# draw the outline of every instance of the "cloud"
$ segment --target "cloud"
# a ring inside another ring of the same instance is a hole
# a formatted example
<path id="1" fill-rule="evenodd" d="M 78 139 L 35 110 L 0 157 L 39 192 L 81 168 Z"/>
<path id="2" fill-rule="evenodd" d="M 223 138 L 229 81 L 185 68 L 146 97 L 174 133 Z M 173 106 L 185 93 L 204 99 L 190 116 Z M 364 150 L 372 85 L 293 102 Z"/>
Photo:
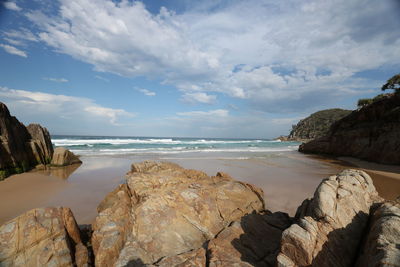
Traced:
<path id="1" fill-rule="evenodd" d="M 105 107 L 95 103 L 93 99 L 61 95 L 51 94 L 40 92 L 34 92 L 23 90 L 12 89 L 5 87 L 0 87 L 0 96 L 3 101 L 11 106 L 25 116 L 34 116 L 38 118 L 50 118 L 56 121 L 52 123 L 56 125 L 64 122 L 59 119 L 64 119 L 70 121 L 73 123 L 79 122 L 82 124 L 99 123 L 115 125 L 119 125 L 118 120 L 124 117 L 133 117 L 135 114 L 126 111 L 122 109 L 116 109 Z"/>
<path id="2" fill-rule="evenodd" d="M 27 53 L 13 46 L 5 44 L 0 44 L 0 48 L 1 46 L 7 53 L 20 56 L 20 57 L 24 57 L 27 58 Z"/>
<path id="3" fill-rule="evenodd" d="M 400 20 L 398 16 L 398 6 L 394 0 L 383 1 L 378 7 L 373 0 L 296 1 L 248 0 L 200 4 L 192 2 L 179 14 L 162 7 L 157 15 L 150 13 L 143 3 L 124 1 L 118 2 L 102 0 L 98 1 L 61 0 L 58 14 L 49 16 L 39 11 L 28 12 L 27 17 L 37 25 L 40 40 L 57 51 L 93 65 L 95 70 L 113 73 L 129 77 L 144 76 L 148 78 L 159 78 L 165 83 L 173 85 L 181 91 L 183 100 L 205 103 L 213 102 L 213 91 L 241 99 L 266 111 L 277 110 L 281 112 L 301 111 L 308 106 L 330 103 L 346 98 L 349 90 L 364 92 L 377 81 L 356 77 L 357 73 L 386 66 L 396 66 L 400 60 Z"/>
<path id="4" fill-rule="evenodd" d="M 24 44 L 21 42 L 21 41 L 8 38 L 3 38 L 4 40 L 12 45 L 19 46 Z"/>
<path id="5" fill-rule="evenodd" d="M 194 104 L 195 103 L 211 104 L 216 102 L 217 96 L 215 95 L 210 95 L 206 93 L 202 92 L 198 92 L 198 93 L 184 93 L 181 99 L 185 102 Z"/>
<path id="6" fill-rule="evenodd" d="M 39 40 L 37 36 L 30 31 L 30 30 L 23 27 L 21 28 L 18 29 L 20 30 L 12 30 L 5 32 L 4 31 L 4 35 L 8 36 L 8 37 L 20 40 L 28 41 L 33 42 L 38 42 Z"/>
<path id="7" fill-rule="evenodd" d="M 98 75 L 93 76 L 98 79 L 106 82 L 110 82 L 110 80 Z"/>
<path id="8" fill-rule="evenodd" d="M 20 11 L 23 9 L 21 8 L 14 2 L 6 1 L 8 2 L 4 2 L 4 7 L 10 10 L 16 11 Z"/>
<path id="9" fill-rule="evenodd" d="M 216 109 L 218 110 L 203 111 L 199 111 L 181 112 L 177 113 L 177 115 L 186 117 L 199 118 L 203 119 L 203 118 L 211 116 L 220 117 L 226 117 L 229 115 L 229 111 L 228 110 L 220 109 Z"/>
<path id="10" fill-rule="evenodd" d="M 60 83 L 64 83 L 68 82 L 68 80 L 64 78 L 58 78 L 44 77 L 43 80 L 44 80 Z"/>
<path id="11" fill-rule="evenodd" d="M 140 88 L 136 88 L 136 90 L 142 93 L 147 96 L 155 96 L 156 94 L 156 93 L 147 89 Z"/>
<path id="12" fill-rule="evenodd" d="M 230 114 L 228 110 L 222 109 L 215 109 L 217 110 L 201 111 L 178 112 L 175 116 L 163 119 L 163 123 L 162 127 L 168 131 L 172 128 L 178 128 L 181 133 L 187 136 L 198 137 L 202 137 L 241 138 L 245 137 L 250 138 L 274 138 L 284 133 L 288 133 L 291 128 L 292 124 L 296 123 L 300 117 L 283 117 L 278 119 L 263 112 L 249 113 L 244 113 L 237 115 Z"/>

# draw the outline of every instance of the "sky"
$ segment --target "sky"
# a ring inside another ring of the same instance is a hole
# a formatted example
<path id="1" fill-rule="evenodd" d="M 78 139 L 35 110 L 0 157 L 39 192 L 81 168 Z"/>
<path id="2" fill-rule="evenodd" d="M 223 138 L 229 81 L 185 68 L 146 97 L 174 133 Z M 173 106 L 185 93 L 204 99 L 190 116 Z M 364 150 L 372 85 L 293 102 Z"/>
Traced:
<path id="1" fill-rule="evenodd" d="M 207 0 L 203 1 L 175 0 L 112 1 L 108 0 L 14 0 L 0 2 L 0 101 L 6 104 L 12 114 L 25 124 L 36 122 L 47 128 L 51 134 L 181 137 L 258 138 L 271 138 L 288 134 L 293 124 L 316 111 L 329 108 L 356 109 L 357 99 L 376 96 L 387 79 L 400 72 L 400 0 L 303 0 L 245 0 Z"/>

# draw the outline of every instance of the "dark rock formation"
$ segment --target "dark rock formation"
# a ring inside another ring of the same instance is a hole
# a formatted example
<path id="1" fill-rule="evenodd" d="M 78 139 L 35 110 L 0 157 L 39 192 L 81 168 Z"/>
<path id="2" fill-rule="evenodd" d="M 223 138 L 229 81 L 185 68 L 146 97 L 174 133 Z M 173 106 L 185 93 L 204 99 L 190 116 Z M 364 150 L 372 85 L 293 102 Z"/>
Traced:
<path id="1" fill-rule="evenodd" d="M 79 229 L 69 208 L 41 208 L 32 210 L 0 226 L 0 266 L 87 266 L 88 260 L 88 251 L 81 241 Z"/>
<path id="2" fill-rule="evenodd" d="M 292 130 L 287 138 L 289 140 L 309 140 L 321 137 L 327 134 L 332 124 L 351 113 L 351 110 L 335 109 L 328 109 L 313 113 L 308 117 L 298 122 L 297 125 L 294 125 Z"/>
<path id="3" fill-rule="evenodd" d="M 299 151 L 306 153 L 312 153 L 327 154 L 337 156 L 350 156 L 374 162 L 389 164 L 400 164 L 400 94 L 393 94 L 382 98 L 352 113 L 333 124 L 330 130 L 326 136 L 311 141 L 300 146 Z"/>
<path id="4" fill-rule="evenodd" d="M 73 153 L 67 149 L 63 147 L 57 147 L 54 152 L 53 157 L 51 161 L 51 165 L 54 166 L 63 166 L 70 165 L 78 163 L 82 163 L 82 161 Z"/>
<path id="5" fill-rule="evenodd" d="M 32 124 L 26 127 L 13 116 L 11 116 L 6 105 L 0 102 L 0 179 L 3 179 L 13 173 L 18 173 L 23 172 L 39 164 L 46 164 L 50 163 L 53 153 L 53 149 L 48 131 L 37 124 Z"/>

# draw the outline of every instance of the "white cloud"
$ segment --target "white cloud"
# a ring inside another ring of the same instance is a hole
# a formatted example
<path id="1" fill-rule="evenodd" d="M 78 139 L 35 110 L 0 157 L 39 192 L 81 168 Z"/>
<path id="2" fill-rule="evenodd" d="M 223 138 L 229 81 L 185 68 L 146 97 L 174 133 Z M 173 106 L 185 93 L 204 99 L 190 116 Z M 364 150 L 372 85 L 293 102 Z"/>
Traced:
<path id="1" fill-rule="evenodd" d="M 68 80 L 64 78 L 58 78 L 44 77 L 43 80 L 44 80 L 60 83 L 64 83 L 68 82 Z"/>
<path id="2" fill-rule="evenodd" d="M 134 114 L 121 109 L 116 109 L 105 107 L 95 103 L 92 99 L 62 95 L 51 94 L 40 92 L 34 92 L 23 90 L 10 89 L 6 87 L 0 87 L 0 96 L 2 100 L 23 114 L 33 115 L 39 118 L 51 118 L 56 121 L 52 124 L 63 123 L 59 121 L 61 118 L 66 119 L 74 123 L 79 122 L 82 124 L 96 122 L 100 122 L 113 125 L 119 125 L 118 120 L 122 117 L 132 117 Z"/>
<path id="3" fill-rule="evenodd" d="M 8 38 L 3 38 L 5 41 L 13 45 L 18 46 L 23 45 L 23 43 L 21 41 Z"/>
<path id="4" fill-rule="evenodd" d="M 21 28 L 18 30 L 11 30 L 3 33 L 7 36 L 11 38 L 27 41 L 36 42 L 40 41 L 39 40 L 36 36 L 35 34 L 34 34 L 29 30 L 25 28 Z"/>
<path id="5" fill-rule="evenodd" d="M 147 89 L 140 88 L 136 88 L 136 90 L 142 93 L 147 96 L 155 96 L 156 94 L 156 93 Z"/>
<path id="6" fill-rule="evenodd" d="M 106 82 L 110 82 L 110 80 L 101 76 L 97 75 L 93 76 L 98 79 Z"/>
<path id="7" fill-rule="evenodd" d="M 206 93 L 202 92 L 198 92 L 196 93 L 185 93 L 182 97 L 182 101 L 193 104 L 196 103 L 211 104 L 216 102 L 217 96 L 215 95 L 210 95 Z"/>
<path id="8" fill-rule="evenodd" d="M 13 46 L 5 44 L 0 44 L 0 48 L 1 46 L 7 53 L 20 56 L 21 57 L 25 57 L 25 58 L 27 57 L 27 53 Z"/>
<path id="9" fill-rule="evenodd" d="M 182 116 L 196 118 L 201 118 L 201 119 L 209 117 L 226 117 L 229 115 L 229 111 L 228 110 L 220 109 L 216 109 L 218 110 L 203 111 L 199 111 L 181 112 L 177 113 L 177 115 Z"/>
<path id="10" fill-rule="evenodd" d="M 39 27 L 39 39 L 57 51 L 93 65 L 96 70 L 110 72 L 130 77 L 141 76 L 160 78 L 165 82 L 176 86 L 183 94 L 183 99 L 204 103 L 213 101 L 211 92 L 219 92 L 236 98 L 245 99 L 260 106 L 265 110 L 278 108 L 282 110 L 305 109 L 299 103 L 307 103 L 311 97 L 314 105 L 327 101 L 331 103 L 347 95 L 348 90 L 368 90 L 374 81 L 354 77 L 355 73 L 371 70 L 387 65 L 394 65 L 400 63 L 400 24 L 395 1 L 383 1 L 377 6 L 373 0 L 347 0 L 274 1 L 270 0 L 230 1 L 220 5 L 192 3 L 193 8 L 179 15 L 164 8 L 156 15 L 149 13 L 141 2 L 122 1 L 118 3 L 105 0 L 94 1 L 72 0 L 62 0 L 58 16 L 49 18 L 41 12 L 30 12 L 26 16 Z"/>
<path id="11" fill-rule="evenodd" d="M 14 2 L 6 1 L 8 2 L 4 2 L 4 4 L 5 8 L 15 11 L 20 11 L 23 9 L 21 8 Z"/>

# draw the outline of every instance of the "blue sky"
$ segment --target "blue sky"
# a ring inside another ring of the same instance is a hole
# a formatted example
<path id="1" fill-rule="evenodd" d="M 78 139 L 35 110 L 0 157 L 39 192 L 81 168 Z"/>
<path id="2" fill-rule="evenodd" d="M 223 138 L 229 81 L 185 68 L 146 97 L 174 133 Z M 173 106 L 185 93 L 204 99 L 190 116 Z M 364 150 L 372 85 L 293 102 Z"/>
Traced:
<path id="1" fill-rule="evenodd" d="M 292 124 L 318 110 L 328 108 L 355 109 L 357 99 L 376 95 L 384 82 L 400 70 L 400 1 L 346 0 L 275 1 L 271 0 L 223 1 L 200 1 L 178 0 L 169 1 L 49 0 L 0 1 L 0 101 L 6 103 L 13 114 L 24 123 L 37 122 L 48 128 L 52 134 L 139 136 L 219 137 L 246 138 L 272 138 L 289 132 Z"/>

